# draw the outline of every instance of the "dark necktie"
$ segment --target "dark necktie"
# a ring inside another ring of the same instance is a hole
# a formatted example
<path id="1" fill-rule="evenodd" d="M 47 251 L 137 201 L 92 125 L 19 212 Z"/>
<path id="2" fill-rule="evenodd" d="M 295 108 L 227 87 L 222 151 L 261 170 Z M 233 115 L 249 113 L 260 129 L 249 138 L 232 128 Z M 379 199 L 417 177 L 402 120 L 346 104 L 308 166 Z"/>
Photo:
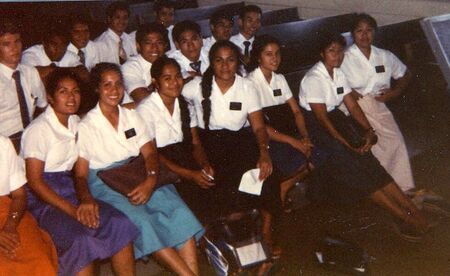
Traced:
<path id="1" fill-rule="evenodd" d="M 26 102 L 25 96 L 22 85 L 21 84 L 20 77 L 20 73 L 19 71 L 15 71 L 12 75 L 15 81 L 16 86 L 16 90 L 19 104 L 23 128 L 25 128 L 30 124 L 30 120 L 27 103 Z"/>
<path id="2" fill-rule="evenodd" d="M 85 64 L 85 53 L 80 49 L 79 48 L 78 55 L 80 59 L 80 61 L 84 66 Z"/>
<path id="3" fill-rule="evenodd" d="M 243 43 L 245 47 L 244 51 L 244 55 L 247 56 L 249 56 L 250 52 L 250 48 L 251 42 L 249 41 L 244 41 Z"/>
<path id="4" fill-rule="evenodd" d="M 201 61 L 198 61 L 190 63 L 190 66 L 195 72 L 200 73 L 201 73 Z"/>

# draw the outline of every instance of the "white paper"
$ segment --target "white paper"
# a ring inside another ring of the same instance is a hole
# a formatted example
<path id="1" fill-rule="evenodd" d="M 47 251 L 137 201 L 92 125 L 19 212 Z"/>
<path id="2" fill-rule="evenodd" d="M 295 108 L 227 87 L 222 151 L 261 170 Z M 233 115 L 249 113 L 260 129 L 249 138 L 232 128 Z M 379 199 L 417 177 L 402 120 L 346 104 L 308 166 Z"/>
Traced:
<path id="1" fill-rule="evenodd" d="M 241 181 L 239 187 L 239 191 L 255 195 L 261 195 L 262 187 L 264 180 L 259 180 L 259 177 L 260 169 L 253 169 L 244 173 L 241 179 Z"/>
<path id="2" fill-rule="evenodd" d="M 237 248 L 236 249 L 237 254 L 239 258 L 239 260 L 242 266 L 244 266 L 255 263 L 263 261 L 267 259 L 267 257 L 262 246 L 261 242 L 257 242 L 259 243 L 252 243 L 252 244 Z"/>

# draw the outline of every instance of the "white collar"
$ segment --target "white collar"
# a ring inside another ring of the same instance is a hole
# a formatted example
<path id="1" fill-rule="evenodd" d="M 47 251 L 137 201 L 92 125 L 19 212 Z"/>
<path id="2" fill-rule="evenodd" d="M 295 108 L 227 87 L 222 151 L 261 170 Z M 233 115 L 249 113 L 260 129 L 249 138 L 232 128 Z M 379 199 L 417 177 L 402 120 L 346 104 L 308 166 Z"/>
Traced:
<path id="1" fill-rule="evenodd" d="M 19 65 L 15 68 L 17 69 L 12 69 L 9 67 L 1 63 L 0 64 L 0 74 L 4 76 L 6 79 L 11 80 L 12 78 L 13 73 L 18 70 L 20 71 Z"/>

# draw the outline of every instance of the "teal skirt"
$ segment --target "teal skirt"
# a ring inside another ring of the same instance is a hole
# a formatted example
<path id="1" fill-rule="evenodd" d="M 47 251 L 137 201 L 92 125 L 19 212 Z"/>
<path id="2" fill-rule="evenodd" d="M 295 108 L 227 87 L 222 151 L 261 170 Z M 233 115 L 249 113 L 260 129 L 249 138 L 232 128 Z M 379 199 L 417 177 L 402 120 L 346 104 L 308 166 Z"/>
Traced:
<path id="1" fill-rule="evenodd" d="M 165 185 L 155 190 L 146 204 L 140 205 L 134 205 L 129 202 L 128 198 L 110 188 L 97 176 L 97 172 L 101 169 L 93 170 L 92 168 L 89 172 L 89 188 L 94 197 L 108 203 L 122 212 L 136 225 L 140 232 L 139 236 L 134 241 L 134 250 L 135 258 L 138 259 L 164 248 L 173 248 L 178 249 L 184 245 L 187 241 L 193 237 L 198 241 L 204 233 L 204 228 L 183 201 L 172 184 Z M 113 163 L 109 168 L 120 165 L 125 161 Z"/>

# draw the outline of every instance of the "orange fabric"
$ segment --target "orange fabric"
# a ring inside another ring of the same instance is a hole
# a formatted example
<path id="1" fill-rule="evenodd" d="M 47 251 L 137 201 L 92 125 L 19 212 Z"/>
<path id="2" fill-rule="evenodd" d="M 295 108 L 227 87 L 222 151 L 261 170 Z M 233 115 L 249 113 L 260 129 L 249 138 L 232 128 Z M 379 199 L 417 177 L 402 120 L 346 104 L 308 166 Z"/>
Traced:
<path id="1" fill-rule="evenodd" d="M 0 253 L 0 276 L 13 275 L 33 275 L 40 276 L 57 275 L 57 259 L 56 250 L 49 235 L 38 227 L 37 223 L 30 213 L 26 212 L 21 221 L 17 229 L 20 237 L 20 245 L 16 253 L 16 257 L 14 260 L 7 257 Z M 0 226 L 3 226 L 6 221 L 8 215 L 11 199 L 7 196 L 0 196 Z"/>

